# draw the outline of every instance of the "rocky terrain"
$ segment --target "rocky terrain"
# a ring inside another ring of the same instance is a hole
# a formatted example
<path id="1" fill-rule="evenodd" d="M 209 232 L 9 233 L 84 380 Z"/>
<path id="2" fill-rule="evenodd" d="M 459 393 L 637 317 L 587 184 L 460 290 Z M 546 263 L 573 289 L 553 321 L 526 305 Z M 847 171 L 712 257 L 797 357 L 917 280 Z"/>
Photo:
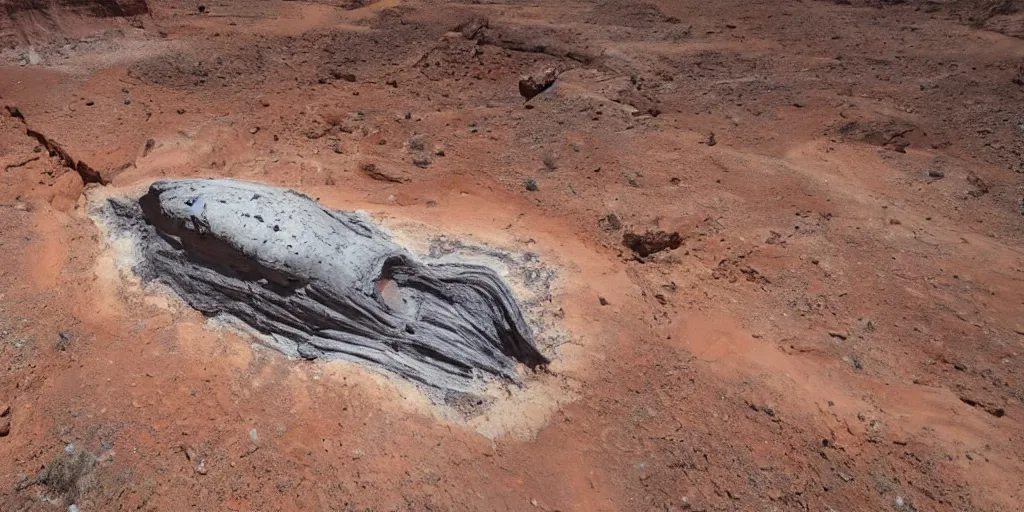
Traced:
<path id="1" fill-rule="evenodd" d="M 1016 1 L 859 1 L 758 2 L 485 0 L 170 1 L 4 0 L 0 7 L 0 369 L 0 509 L 7 510 L 407 510 L 752 510 L 1020 510 L 1024 492 L 1024 111 L 1024 5 Z M 496 383 L 482 396 L 440 405 L 419 385 L 359 364 L 285 357 L 242 328 L 206 318 L 167 288 L 139 278 L 135 258 L 98 215 L 109 198 L 138 197 L 157 179 L 201 177 L 244 179 L 297 190 L 331 209 L 365 212 L 400 245 L 422 258 L 463 258 L 491 266 L 509 281 L 549 365 L 515 368 L 521 384 Z"/>

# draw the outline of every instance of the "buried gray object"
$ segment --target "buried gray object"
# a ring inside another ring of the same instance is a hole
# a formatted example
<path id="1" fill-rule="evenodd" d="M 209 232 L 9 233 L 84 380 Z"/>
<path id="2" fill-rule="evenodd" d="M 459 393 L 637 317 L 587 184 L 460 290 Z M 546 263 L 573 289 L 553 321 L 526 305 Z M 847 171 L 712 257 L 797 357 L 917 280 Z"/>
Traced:
<path id="1" fill-rule="evenodd" d="M 135 270 L 147 282 L 155 280 L 166 284 L 195 309 L 209 316 L 230 315 L 271 338 L 273 347 L 289 355 L 312 359 L 344 359 L 374 366 L 442 391 L 462 393 L 480 390 L 484 382 L 495 377 L 518 383 L 517 361 L 533 369 L 550 361 L 536 349 L 529 329 L 511 291 L 494 270 L 478 265 L 457 263 L 427 264 L 418 261 L 360 214 L 327 209 L 299 192 L 242 181 L 190 179 L 154 182 L 140 200 L 112 199 L 108 202 L 111 223 L 136 235 L 141 256 Z"/>

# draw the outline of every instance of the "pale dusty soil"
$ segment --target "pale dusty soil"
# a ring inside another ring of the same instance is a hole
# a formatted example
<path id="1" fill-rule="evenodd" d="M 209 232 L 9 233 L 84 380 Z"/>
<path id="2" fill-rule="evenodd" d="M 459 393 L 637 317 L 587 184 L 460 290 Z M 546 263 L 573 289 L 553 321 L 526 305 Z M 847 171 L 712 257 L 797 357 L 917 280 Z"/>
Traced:
<path id="1" fill-rule="evenodd" d="M 10 404 L 10 434 L 0 438 L 0 510 L 60 510 L 72 501 L 82 510 L 752 510 L 1021 510 L 1024 497 L 1024 241 L 1021 179 L 1024 145 L 1024 45 L 1011 14 L 973 25 L 959 12 L 911 4 L 877 7 L 820 2 L 570 1 L 447 3 L 431 0 L 363 2 L 216 1 L 199 14 L 194 3 L 154 0 L 150 16 L 90 21 L 103 31 L 33 40 L 31 65 L 24 40 L 0 52 L 0 101 L 25 118 L 0 115 L 0 409 Z M 230 176 L 295 188 L 335 208 L 364 210 L 413 247 L 433 234 L 538 256 L 558 273 L 543 315 L 552 367 L 506 393 L 482 415 L 465 420 L 432 403 L 415 387 L 348 364 L 288 360 L 237 331 L 211 323 L 159 289 L 141 287 L 130 273 L 130 259 L 88 215 L 103 197 L 139 190 L 158 177 Z M 99 459 L 68 493 L 35 477 L 71 443 Z M 621 243 L 624 231 L 678 231 L 682 247 L 639 260 Z M 515 86 L 519 77 L 548 67 L 561 72 L 554 87 L 525 105 Z M 42 150 L 29 128 L 89 167 L 80 174 Z M 475 16 L 489 19 L 488 37 L 467 38 L 457 29 Z M 373 179 L 361 169 L 368 162 L 393 181 Z M 621 230 L 601 220 L 611 212 L 622 220 Z"/>

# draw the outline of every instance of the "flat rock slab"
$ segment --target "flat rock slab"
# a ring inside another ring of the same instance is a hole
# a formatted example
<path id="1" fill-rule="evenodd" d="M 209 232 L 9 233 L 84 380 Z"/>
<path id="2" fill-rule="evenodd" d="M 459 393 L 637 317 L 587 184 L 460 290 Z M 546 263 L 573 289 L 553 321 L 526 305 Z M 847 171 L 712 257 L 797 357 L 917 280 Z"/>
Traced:
<path id="1" fill-rule="evenodd" d="M 532 369 L 550 362 L 538 349 L 511 290 L 491 267 L 461 263 L 422 263 L 394 242 L 363 215 L 329 209 L 294 191 L 244 181 L 187 179 L 155 182 L 140 199 L 110 198 L 104 210 L 113 228 L 130 233 L 141 256 L 134 270 L 147 282 L 156 281 L 167 285 L 192 307 L 209 316 L 229 315 L 268 336 L 273 347 L 288 355 L 310 359 L 343 359 L 381 369 L 437 390 L 466 393 L 480 391 L 486 382 L 496 379 L 519 383 L 518 362 Z"/>

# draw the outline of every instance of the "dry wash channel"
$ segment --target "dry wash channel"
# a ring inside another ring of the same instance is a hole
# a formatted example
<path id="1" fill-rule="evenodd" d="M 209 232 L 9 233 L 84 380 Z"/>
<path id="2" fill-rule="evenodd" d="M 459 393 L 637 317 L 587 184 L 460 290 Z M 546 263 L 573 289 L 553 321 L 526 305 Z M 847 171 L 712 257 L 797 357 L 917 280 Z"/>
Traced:
<path id="1" fill-rule="evenodd" d="M 164 282 L 194 308 L 209 316 L 227 315 L 238 319 L 269 337 L 273 346 L 288 355 L 312 359 L 342 359 L 378 367 L 448 395 L 479 391 L 494 378 L 518 383 L 517 362 L 535 368 L 549 362 L 538 350 L 512 292 L 495 271 L 485 266 L 461 263 L 421 263 L 360 214 L 327 209 L 301 193 L 248 182 L 229 180 L 179 180 L 155 182 L 140 199 L 110 199 L 104 208 L 105 219 L 117 231 L 134 239 L 140 256 L 135 271 L 146 281 Z"/>

